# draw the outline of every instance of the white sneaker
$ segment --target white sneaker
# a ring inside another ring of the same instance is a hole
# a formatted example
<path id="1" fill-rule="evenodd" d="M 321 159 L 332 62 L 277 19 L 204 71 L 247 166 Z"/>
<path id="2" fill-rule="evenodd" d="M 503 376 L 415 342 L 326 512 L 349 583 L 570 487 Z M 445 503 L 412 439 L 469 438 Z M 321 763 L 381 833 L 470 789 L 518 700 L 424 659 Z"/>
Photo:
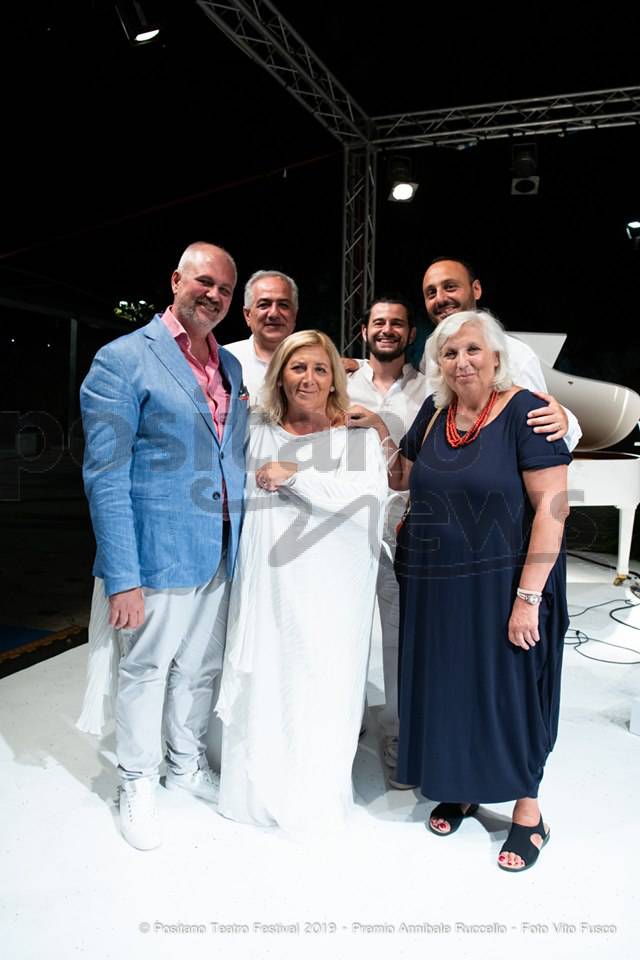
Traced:
<path id="1" fill-rule="evenodd" d="M 120 790 L 119 802 L 121 830 L 124 837 L 130 845 L 139 850 L 148 850 L 158 847 L 161 843 L 161 835 L 159 818 L 155 798 L 156 783 L 155 779 L 145 778 L 123 781 Z"/>
<path id="2" fill-rule="evenodd" d="M 165 780 L 165 787 L 170 790 L 182 789 L 201 799 L 214 803 L 218 801 L 220 782 L 220 776 L 207 766 L 186 774 L 178 774 L 168 771 Z"/>

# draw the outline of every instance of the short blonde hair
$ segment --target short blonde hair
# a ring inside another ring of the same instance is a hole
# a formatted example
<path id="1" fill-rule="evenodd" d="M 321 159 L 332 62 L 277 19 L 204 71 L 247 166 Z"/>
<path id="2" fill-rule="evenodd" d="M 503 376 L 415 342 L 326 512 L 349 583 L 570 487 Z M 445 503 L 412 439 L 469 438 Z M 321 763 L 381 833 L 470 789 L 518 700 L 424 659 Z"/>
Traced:
<path id="1" fill-rule="evenodd" d="M 433 387 L 432 391 L 435 405 L 439 407 L 447 407 L 451 402 L 455 394 L 445 381 L 441 371 L 439 360 L 441 352 L 447 340 L 458 332 L 465 324 L 474 323 L 480 327 L 490 350 L 498 353 L 498 365 L 495 372 L 494 387 L 500 393 L 510 388 L 513 384 L 508 358 L 508 348 L 504 330 L 500 322 L 488 311 L 469 310 L 452 314 L 440 323 L 426 343 L 427 365 L 427 375 Z"/>
<path id="2" fill-rule="evenodd" d="M 333 343 L 327 335 L 317 330 L 298 331 L 285 338 L 277 348 L 270 362 L 265 378 L 264 385 L 260 393 L 260 404 L 267 419 L 274 423 L 281 423 L 287 410 L 287 400 L 283 389 L 279 384 L 285 366 L 296 351 L 305 347 L 321 347 L 326 352 L 330 362 L 334 391 L 329 394 L 326 413 L 331 422 L 340 419 L 350 406 L 350 402 L 347 392 L 346 375 L 339 355 Z"/>

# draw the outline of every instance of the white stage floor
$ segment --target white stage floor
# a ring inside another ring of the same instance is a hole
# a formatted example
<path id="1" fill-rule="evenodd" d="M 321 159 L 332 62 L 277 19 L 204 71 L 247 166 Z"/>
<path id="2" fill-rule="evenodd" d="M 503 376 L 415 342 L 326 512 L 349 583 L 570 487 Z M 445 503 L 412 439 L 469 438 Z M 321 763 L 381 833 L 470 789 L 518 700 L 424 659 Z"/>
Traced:
<path id="1" fill-rule="evenodd" d="M 378 637 L 373 650 L 369 687 L 370 723 L 355 760 L 354 779 L 362 808 L 356 829 L 337 843 L 320 836 L 315 844 L 299 845 L 275 831 L 238 825 L 219 817 L 212 806 L 159 789 L 165 837 L 163 847 L 143 854 L 128 847 L 118 832 L 113 734 L 101 742 L 74 729 L 83 691 L 87 647 L 80 647 L 0 681 L 2 836 L 0 840 L 0 916 L 3 956 L 12 960 L 73 958 L 222 957 L 226 958 L 342 957 L 504 957 L 629 958 L 637 955 L 640 932 L 639 860 L 640 738 L 628 731 L 632 701 L 640 695 L 640 648 L 640 606 L 615 614 L 636 630 L 610 620 L 608 611 L 635 597 L 625 587 L 613 588 L 611 572 L 573 559 L 568 570 L 571 613 L 592 604 L 609 602 L 573 621 L 584 633 L 615 645 L 588 644 L 582 652 L 619 663 L 596 662 L 566 648 L 559 738 L 544 775 L 541 806 L 553 833 L 536 866 L 524 875 L 505 875 L 494 864 L 505 835 L 511 805 L 497 805 L 464 824 L 454 838 L 433 838 L 423 826 L 432 805 L 415 793 L 386 790 L 375 718 L 381 698 L 381 661 Z"/>

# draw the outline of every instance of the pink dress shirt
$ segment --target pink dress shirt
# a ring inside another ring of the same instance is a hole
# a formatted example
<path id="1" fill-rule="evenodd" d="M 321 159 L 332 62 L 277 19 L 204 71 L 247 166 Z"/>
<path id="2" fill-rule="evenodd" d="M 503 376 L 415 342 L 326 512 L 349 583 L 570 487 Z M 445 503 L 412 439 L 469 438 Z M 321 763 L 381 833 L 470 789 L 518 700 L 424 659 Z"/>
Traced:
<path id="1" fill-rule="evenodd" d="M 230 395 L 220 370 L 218 349 L 218 345 L 213 334 L 209 333 L 207 339 L 209 346 L 209 356 L 204 367 L 191 351 L 191 341 L 185 329 L 168 307 L 161 318 L 181 350 L 205 396 L 219 440 L 221 443 L 230 404 Z"/>

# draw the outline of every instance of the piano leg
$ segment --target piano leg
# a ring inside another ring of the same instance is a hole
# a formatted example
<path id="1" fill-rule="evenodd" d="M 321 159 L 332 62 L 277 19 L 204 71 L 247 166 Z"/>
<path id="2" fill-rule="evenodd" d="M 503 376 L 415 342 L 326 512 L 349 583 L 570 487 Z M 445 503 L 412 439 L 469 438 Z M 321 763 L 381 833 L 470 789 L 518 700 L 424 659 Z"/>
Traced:
<path id="1" fill-rule="evenodd" d="M 629 576 L 629 563 L 635 513 L 635 507 L 621 507 L 619 511 L 618 557 L 617 562 L 617 572 L 614 582 L 615 586 L 621 585 Z"/>

